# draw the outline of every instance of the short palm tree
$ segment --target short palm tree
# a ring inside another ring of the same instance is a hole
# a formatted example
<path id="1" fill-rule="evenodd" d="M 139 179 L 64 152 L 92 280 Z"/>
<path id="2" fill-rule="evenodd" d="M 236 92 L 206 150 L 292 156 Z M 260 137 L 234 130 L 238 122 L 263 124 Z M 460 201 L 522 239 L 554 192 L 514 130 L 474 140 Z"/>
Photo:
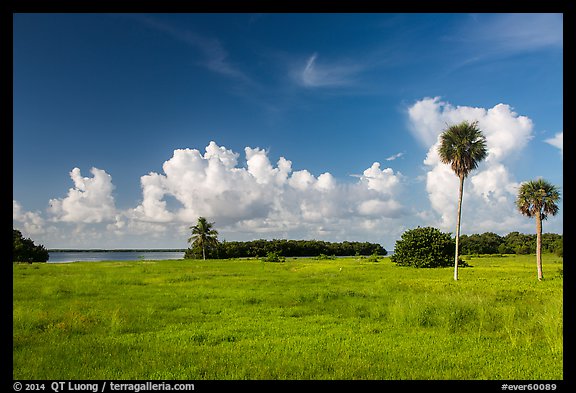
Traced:
<path id="1" fill-rule="evenodd" d="M 213 228 L 214 222 L 211 223 L 207 221 L 207 219 L 203 217 L 199 217 L 196 225 L 188 228 L 192 230 L 192 236 L 188 240 L 192 247 L 197 244 L 202 250 L 203 259 L 206 260 L 206 248 L 217 244 L 218 242 L 217 238 L 218 232 Z"/>
<path id="2" fill-rule="evenodd" d="M 461 212 L 464 180 L 472 170 L 476 169 L 478 165 L 487 155 L 486 138 L 478 127 L 476 122 L 465 122 L 450 126 L 441 134 L 438 152 L 441 162 L 446 164 L 450 164 L 452 169 L 460 179 L 456 234 L 455 260 L 454 269 L 454 280 L 458 280 L 458 271 L 459 243 Z"/>
<path id="3" fill-rule="evenodd" d="M 537 242 L 536 247 L 537 275 L 540 282 L 543 278 L 541 249 L 542 249 L 542 221 L 546 219 L 548 215 L 556 215 L 559 209 L 556 203 L 560 200 L 560 193 L 557 187 L 543 179 L 528 181 L 521 184 L 516 201 L 516 206 L 522 214 L 528 217 L 535 217 L 536 225 Z"/>

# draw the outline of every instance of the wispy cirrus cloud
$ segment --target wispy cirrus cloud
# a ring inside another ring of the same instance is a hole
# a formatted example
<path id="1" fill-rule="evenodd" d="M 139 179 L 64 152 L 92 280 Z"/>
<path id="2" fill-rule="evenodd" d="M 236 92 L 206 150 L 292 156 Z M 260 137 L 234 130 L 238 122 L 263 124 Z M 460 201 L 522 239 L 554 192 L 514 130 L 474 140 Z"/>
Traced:
<path id="1" fill-rule="evenodd" d="M 460 37 L 465 42 L 482 44 L 484 49 L 488 49 L 492 52 L 516 52 L 537 50 L 548 47 L 563 47 L 563 15 L 551 13 L 510 13 L 512 14 L 478 15 L 472 15 L 472 23 L 468 23 L 460 31 Z"/>
<path id="2" fill-rule="evenodd" d="M 400 152 L 395 154 L 391 156 L 390 156 L 385 159 L 387 161 L 392 161 L 397 159 L 405 155 L 405 153 L 404 152 Z"/>
<path id="3" fill-rule="evenodd" d="M 216 73 L 244 82 L 249 82 L 250 78 L 229 60 L 228 53 L 220 41 L 216 38 L 203 36 L 189 29 L 180 29 L 154 18 L 139 15 L 134 18 L 146 26 L 163 33 L 178 41 L 182 42 L 198 51 L 201 55 L 200 65 Z"/>
<path id="4" fill-rule="evenodd" d="M 470 55 L 463 58 L 457 68 L 476 62 L 494 58 L 514 56 L 520 53 L 530 52 L 552 48 L 563 48 L 563 15 L 551 13 L 508 13 L 506 14 L 472 14 L 464 18 L 462 22 L 447 39 Z"/>
<path id="5" fill-rule="evenodd" d="M 354 85 L 360 72 L 365 70 L 366 66 L 356 62 L 348 61 L 320 62 L 318 53 L 313 53 L 306 61 L 303 67 L 301 64 L 292 71 L 292 75 L 298 84 L 305 87 L 310 88 L 340 87 Z"/>

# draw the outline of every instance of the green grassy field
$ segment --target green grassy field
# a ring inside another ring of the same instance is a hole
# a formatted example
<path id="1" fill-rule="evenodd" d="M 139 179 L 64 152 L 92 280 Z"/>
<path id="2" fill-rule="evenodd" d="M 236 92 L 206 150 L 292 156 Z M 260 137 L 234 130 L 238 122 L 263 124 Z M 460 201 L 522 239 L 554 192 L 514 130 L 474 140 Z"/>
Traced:
<path id="1" fill-rule="evenodd" d="M 387 257 L 376 263 L 354 258 L 320 261 L 311 259 L 289 260 L 283 263 L 264 263 L 256 260 L 192 261 L 149 261 L 13 265 L 13 379 L 367 379 L 386 380 L 425 379 L 563 379 L 563 295 L 562 258 L 544 254 L 544 281 L 537 282 L 534 255 L 467 258 L 472 267 L 460 269 L 460 281 L 453 282 L 451 268 L 421 269 L 395 266 Z"/>

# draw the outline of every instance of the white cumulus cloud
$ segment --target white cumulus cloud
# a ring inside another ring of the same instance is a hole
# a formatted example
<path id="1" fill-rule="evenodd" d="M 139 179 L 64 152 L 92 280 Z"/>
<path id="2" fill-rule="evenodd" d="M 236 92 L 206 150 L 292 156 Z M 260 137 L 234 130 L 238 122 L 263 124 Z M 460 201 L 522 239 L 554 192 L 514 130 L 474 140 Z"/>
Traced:
<path id="1" fill-rule="evenodd" d="M 210 142 L 203 155 L 198 149 L 177 149 L 163 165 L 163 174 L 153 172 L 141 177 L 142 199 L 140 204 L 126 213 L 128 220 L 153 223 L 166 223 L 170 222 L 193 223 L 200 215 L 218 223 L 222 227 L 241 232 L 281 234 L 299 232 L 303 237 L 308 233 L 329 233 L 344 221 L 365 220 L 367 216 L 374 218 L 397 218 L 404 210 L 397 197 L 401 189 L 401 175 L 390 168 L 381 169 L 377 162 L 363 172 L 356 184 L 339 183 L 328 171 L 317 176 L 305 169 L 293 171 L 291 161 L 281 156 L 274 165 L 265 149 L 245 147 L 246 167 L 238 166 L 239 154 Z M 119 219 L 110 229 L 121 230 L 130 225 Z M 166 197 L 175 198 L 177 206 L 167 206 Z"/>
<path id="2" fill-rule="evenodd" d="M 559 132 L 552 138 L 546 139 L 545 142 L 559 149 L 560 151 L 561 156 L 563 157 L 563 132 Z"/>
<path id="3" fill-rule="evenodd" d="M 45 225 L 45 221 L 42 217 L 40 212 L 25 211 L 22 206 L 17 200 L 13 200 L 13 220 L 20 224 L 18 227 L 22 231 L 25 236 L 41 234 L 45 233 L 46 229 Z"/>
<path id="4" fill-rule="evenodd" d="M 361 179 L 361 181 L 366 183 L 368 189 L 373 190 L 385 195 L 393 195 L 396 191 L 400 181 L 399 177 L 394 172 L 391 168 L 386 168 L 380 171 L 380 163 L 374 162 L 371 167 L 365 170 Z"/>
<path id="5" fill-rule="evenodd" d="M 63 198 L 49 199 L 50 206 L 48 210 L 53 216 L 53 220 L 60 221 L 78 223 L 97 223 L 113 219 L 116 212 L 115 203 L 112 194 L 114 187 L 111 176 L 103 170 L 94 167 L 89 171 L 93 174 L 93 178 L 83 177 L 79 168 L 75 168 L 70 172 L 70 176 L 74 183 L 74 187 L 69 189 L 67 196 Z"/>
<path id="6" fill-rule="evenodd" d="M 382 168 L 380 163 L 375 162 L 353 181 L 340 181 L 327 171 L 317 176 L 307 169 L 293 170 L 291 161 L 283 157 L 272 161 L 267 150 L 256 147 L 245 147 L 244 152 L 245 160 L 240 160 L 240 154 L 210 141 L 203 151 L 187 148 L 174 150 L 172 156 L 163 163 L 161 173 L 151 172 L 140 177 L 141 199 L 135 206 L 122 210 L 116 208 L 113 193 L 115 187 L 109 174 L 99 168 L 91 168 L 92 177 L 83 177 L 79 168 L 74 168 L 69 174 L 73 184 L 64 197 L 50 199 L 45 220 L 40 212 L 26 212 L 17 200 L 13 200 L 13 216 L 15 227 L 24 229 L 23 233 L 44 235 L 39 240 L 48 241 L 55 247 L 89 244 L 93 247 L 129 247 L 133 244 L 140 244 L 144 235 L 149 247 L 166 247 L 165 243 L 186 245 L 190 227 L 201 215 L 215 222 L 221 239 L 246 240 L 257 238 L 325 239 L 334 241 L 355 240 L 383 242 L 404 228 L 397 221 L 408 213 L 401 201 L 404 175 L 389 168 Z M 46 228 L 46 222 L 52 222 L 55 226 Z"/>

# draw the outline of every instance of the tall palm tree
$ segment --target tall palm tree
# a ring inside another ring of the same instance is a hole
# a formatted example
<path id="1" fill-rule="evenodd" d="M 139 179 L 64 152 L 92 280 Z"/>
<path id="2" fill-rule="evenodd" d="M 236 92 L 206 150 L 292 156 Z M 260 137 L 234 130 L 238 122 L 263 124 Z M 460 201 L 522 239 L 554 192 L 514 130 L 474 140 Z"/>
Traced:
<path id="1" fill-rule="evenodd" d="M 446 164 L 450 164 L 452 169 L 460 179 L 457 222 L 456 233 L 456 243 L 454 271 L 454 280 L 458 280 L 458 261 L 461 212 L 464 180 L 472 170 L 476 169 L 479 162 L 483 160 L 487 155 L 486 138 L 478 127 L 476 122 L 465 122 L 450 126 L 441 134 L 438 152 L 441 162 Z"/>
<path id="2" fill-rule="evenodd" d="M 542 179 L 528 181 L 521 184 L 516 201 L 516 206 L 522 214 L 528 217 L 535 217 L 536 223 L 537 242 L 536 247 L 537 274 L 539 282 L 543 279 L 541 250 L 542 248 L 542 220 L 546 219 L 548 215 L 556 215 L 559 209 L 556 203 L 560 198 L 560 193 L 557 187 Z"/>
<path id="3" fill-rule="evenodd" d="M 206 253 L 205 248 L 210 246 L 218 244 L 217 236 L 219 232 L 213 229 L 214 222 L 211 223 L 207 221 L 207 219 L 203 217 L 199 217 L 196 225 L 188 228 L 192 230 L 192 236 L 188 240 L 192 247 L 195 245 L 201 246 L 202 250 L 203 259 L 206 260 Z"/>

